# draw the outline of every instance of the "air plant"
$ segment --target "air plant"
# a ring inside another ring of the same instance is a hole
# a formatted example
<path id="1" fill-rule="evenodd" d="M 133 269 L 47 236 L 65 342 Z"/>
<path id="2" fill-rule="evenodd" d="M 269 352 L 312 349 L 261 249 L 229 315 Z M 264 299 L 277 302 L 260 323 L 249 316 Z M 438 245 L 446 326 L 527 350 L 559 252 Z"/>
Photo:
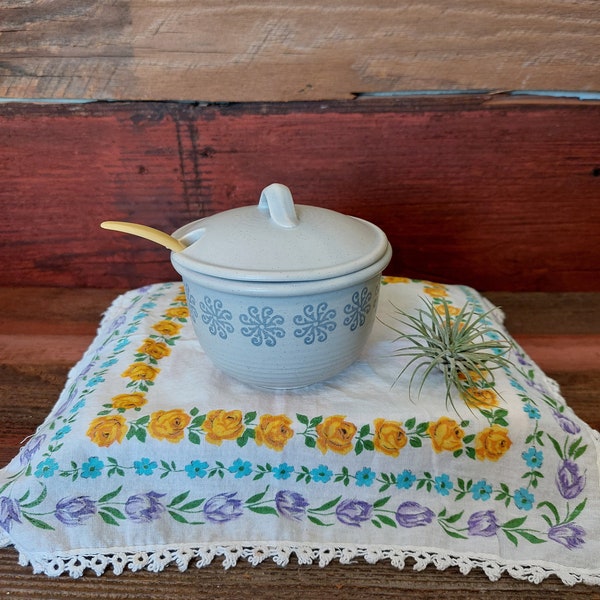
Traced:
<path id="1" fill-rule="evenodd" d="M 467 403 L 471 400 L 477 401 L 472 391 L 482 385 L 489 388 L 495 386 L 494 370 L 508 367 L 511 363 L 506 356 L 512 346 L 509 339 L 502 333 L 488 325 L 487 317 L 494 309 L 481 314 L 476 312 L 474 306 L 467 303 L 459 311 L 453 310 L 444 299 L 437 305 L 427 299 L 423 299 L 427 307 L 418 309 L 416 316 L 409 314 L 395 306 L 398 315 L 396 319 L 404 328 L 384 324 L 398 334 L 396 342 L 401 341 L 409 343 L 394 352 L 395 356 L 412 357 L 397 376 L 396 383 L 413 364 L 414 368 L 409 383 L 409 394 L 412 398 L 412 389 L 418 372 L 422 371 L 422 378 L 419 388 L 419 396 L 427 378 L 437 369 L 443 374 L 446 391 L 446 406 L 451 405 L 456 410 L 452 397 L 452 391 L 456 390 Z"/>

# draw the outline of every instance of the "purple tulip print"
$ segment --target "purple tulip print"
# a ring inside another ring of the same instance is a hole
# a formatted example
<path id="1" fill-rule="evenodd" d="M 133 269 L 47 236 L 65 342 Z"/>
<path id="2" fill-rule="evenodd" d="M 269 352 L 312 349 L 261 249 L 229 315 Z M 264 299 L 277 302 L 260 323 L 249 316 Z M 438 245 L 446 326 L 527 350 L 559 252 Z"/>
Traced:
<path id="1" fill-rule="evenodd" d="M 372 516 L 372 505 L 364 501 L 348 499 L 339 503 L 336 508 L 336 516 L 341 523 L 356 527 L 360 527 L 361 523 L 370 520 Z"/>
<path id="2" fill-rule="evenodd" d="M 46 434 L 40 434 L 29 439 L 26 445 L 22 447 L 19 456 L 19 460 L 21 465 L 29 464 L 34 456 L 39 450 L 46 438 Z"/>
<path id="3" fill-rule="evenodd" d="M 396 512 L 396 520 L 400 526 L 408 528 L 425 526 L 431 523 L 435 515 L 432 510 L 414 501 L 406 501 L 399 506 Z"/>
<path id="4" fill-rule="evenodd" d="M 576 549 L 584 545 L 585 541 L 585 530 L 580 526 L 572 522 L 557 525 L 550 528 L 548 532 L 548 538 L 560 544 L 570 550 Z"/>
<path id="5" fill-rule="evenodd" d="M 243 514 L 242 501 L 236 498 L 237 492 L 231 492 L 229 493 L 221 493 L 207 500 L 204 506 L 204 514 L 208 520 L 217 523 L 223 523 L 238 518 Z"/>
<path id="6" fill-rule="evenodd" d="M 139 523 L 147 523 L 159 518 L 165 512 L 165 506 L 159 500 L 166 495 L 153 492 L 149 492 L 144 494 L 139 494 L 129 497 L 125 505 L 125 512 L 132 521 Z"/>
<path id="7" fill-rule="evenodd" d="M 499 527 L 494 510 L 487 510 L 485 511 L 480 511 L 472 514 L 468 520 L 468 531 L 471 536 L 491 537 L 497 534 Z"/>
<path id="8" fill-rule="evenodd" d="M 64 498 L 56 504 L 55 513 L 55 517 L 62 523 L 68 526 L 76 526 L 81 525 L 92 516 L 96 514 L 97 510 L 95 502 L 87 496 L 77 496 L 79 497 Z"/>
<path id="9" fill-rule="evenodd" d="M 13 499 L 3 495 L 0 499 L 0 527 L 9 533 L 13 522 L 21 523 L 20 516 L 21 516 L 18 503 Z"/>
<path id="10" fill-rule="evenodd" d="M 563 431 L 569 434 L 576 434 L 580 432 L 580 428 L 578 424 L 568 417 L 559 411 L 553 410 L 553 415 L 555 419 Z"/>
<path id="11" fill-rule="evenodd" d="M 300 521 L 303 517 L 309 504 L 308 502 L 301 494 L 287 490 L 281 490 L 276 493 L 275 500 L 276 508 L 279 514 L 284 517 L 295 520 Z"/>
<path id="12" fill-rule="evenodd" d="M 586 482 L 586 476 L 580 472 L 578 464 L 569 459 L 565 459 L 561 464 L 557 472 L 556 479 L 556 483 L 558 490 L 562 497 L 568 500 L 576 498 L 581 493 L 585 486 Z"/>

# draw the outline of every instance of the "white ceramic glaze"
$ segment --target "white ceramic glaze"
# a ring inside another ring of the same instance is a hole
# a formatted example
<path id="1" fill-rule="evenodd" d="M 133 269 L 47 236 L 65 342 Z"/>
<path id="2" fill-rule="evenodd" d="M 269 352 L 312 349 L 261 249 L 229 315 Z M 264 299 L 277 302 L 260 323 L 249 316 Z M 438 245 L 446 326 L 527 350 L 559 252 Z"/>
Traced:
<path id="1" fill-rule="evenodd" d="M 205 352 L 220 369 L 241 381 L 262 387 L 278 389 L 301 387 L 332 377 L 353 363 L 361 353 L 374 321 L 381 274 L 391 259 L 391 248 L 384 233 L 372 223 L 325 209 L 294 204 L 288 188 L 274 183 L 264 190 L 258 205 L 231 210 L 191 223 L 172 234 L 187 246 L 183 251 L 171 253 L 172 263 L 182 277 L 196 334 Z"/>

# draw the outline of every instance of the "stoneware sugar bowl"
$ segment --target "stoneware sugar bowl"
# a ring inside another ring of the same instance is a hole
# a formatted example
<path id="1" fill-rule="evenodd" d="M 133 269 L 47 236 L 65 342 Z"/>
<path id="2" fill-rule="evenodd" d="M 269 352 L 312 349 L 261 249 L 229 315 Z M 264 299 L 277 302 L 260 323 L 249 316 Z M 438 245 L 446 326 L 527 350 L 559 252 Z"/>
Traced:
<path id="1" fill-rule="evenodd" d="M 330 378 L 352 364 L 360 355 L 374 322 L 381 275 L 391 258 L 391 247 L 383 231 L 367 221 L 318 207 L 294 204 L 290 190 L 281 184 L 273 184 L 263 190 L 258 205 L 232 209 L 191 223 L 172 233 L 186 248 L 170 255 L 173 265 L 182 278 L 196 335 L 207 356 L 224 372 L 248 384 L 275 389 L 298 388 Z"/>

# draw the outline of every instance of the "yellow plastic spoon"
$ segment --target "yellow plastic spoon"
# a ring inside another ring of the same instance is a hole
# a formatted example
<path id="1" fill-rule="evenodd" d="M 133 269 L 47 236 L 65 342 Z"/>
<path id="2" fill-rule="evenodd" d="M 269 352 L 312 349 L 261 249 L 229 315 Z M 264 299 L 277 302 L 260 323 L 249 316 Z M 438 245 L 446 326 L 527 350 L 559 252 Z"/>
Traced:
<path id="1" fill-rule="evenodd" d="M 100 226 L 105 229 L 123 232 L 135 235 L 157 243 L 175 252 L 183 250 L 186 246 L 177 239 L 166 233 L 148 226 L 134 223 L 115 221 L 104 221 Z"/>

